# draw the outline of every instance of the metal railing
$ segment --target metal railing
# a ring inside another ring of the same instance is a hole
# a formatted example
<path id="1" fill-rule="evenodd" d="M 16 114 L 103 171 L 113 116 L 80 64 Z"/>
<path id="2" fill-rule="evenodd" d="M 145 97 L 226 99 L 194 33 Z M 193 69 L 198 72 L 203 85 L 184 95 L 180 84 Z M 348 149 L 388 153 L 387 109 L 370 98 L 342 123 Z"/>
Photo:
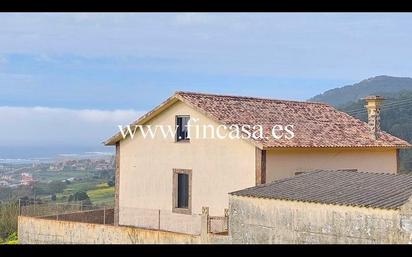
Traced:
<path id="1" fill-rule="evenodd" d="M 228 228 L 229 216 L 226 208 L 224 216 L 210 216 L 208 212 L 197 214 L 185 215 L 173 212 L 169 210 L 151 209 L 128 207 L 121 207 L 119 211 L 122 213 L 122 225 L 156 230 L 169 231 L 195 235 L 200 235 L 202 231 L 202 217 L 206 218 L 207 223 L 204 228 L 207 233 L 218 234 L 224 235 L 228 233 Z M 19 202 L 19 215 L 59 221 L 83 222 L 88 223 L 114 225 L 115 210 L 112 205 L 91 205 L 83 202 L 53 203 L 48 202 L 44 203 L 23 202 Z"/>
<path id="2" fill-rule="evenodd" d="M 22 216 L 34 217 L 46 219 L 50 219 L 64 221 L 85 222 L 89 223 L 104 224 L 113 224 L 114 220 L 114 210 L 112 206 L 87 204 L 81 201 L 73 203 L 45 203 L 27 202 L 19 201 L 19 215 Z"/>
<path id="3" fill-rule="evenodd" d="M 208 216 L 208 233 L 217 234 L 227 234 L 228 232 L 228 228 L 229 218 L 228 211 L 226 208 L 224 216 Z"/>
<path id="4" fill-rule="evenodd" d="M 175 213 L 170 210 L 158 209 L 139 208 L 131 207 L 120 207 L 121 219 L 121 225 L 128 226 L 136 227 L 155 230 L 168 231 L 181 233 L 188 234 L 197 235 L 201 233 L 201 214 L 192 214 L 190 215 Z"/>
<path id="5" fill-rule="evenodd" d="M 224 234 L 228 233 L 228 217 L 216 216 L 209 216 L 208 221 L 208 232 L 214 234 Z"/>

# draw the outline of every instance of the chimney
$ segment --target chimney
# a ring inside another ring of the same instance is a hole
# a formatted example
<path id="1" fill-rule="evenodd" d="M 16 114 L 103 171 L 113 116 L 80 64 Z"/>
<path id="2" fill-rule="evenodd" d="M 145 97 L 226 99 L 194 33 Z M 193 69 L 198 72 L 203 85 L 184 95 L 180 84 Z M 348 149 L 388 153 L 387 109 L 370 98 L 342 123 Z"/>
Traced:
<path id="1" fill-rule="evenodd" d="M 368 114 L 368 125 L 371 135 L 373 139 L 378 139 L 380 130 L 380 109 L 381 103 L 385 100 L 383 97 L 379 96 L 367 96 L 366 98 L 365 96 L 366 103 L 365 107 L 367 108 Z"/>

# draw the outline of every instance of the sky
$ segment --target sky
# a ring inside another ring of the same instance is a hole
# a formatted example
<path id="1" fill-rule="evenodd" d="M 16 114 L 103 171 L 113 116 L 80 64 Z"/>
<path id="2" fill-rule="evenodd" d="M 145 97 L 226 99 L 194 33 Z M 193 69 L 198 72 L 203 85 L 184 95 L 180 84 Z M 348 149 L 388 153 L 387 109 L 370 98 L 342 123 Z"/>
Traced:
<path id="1" fill-rule="evenodd" d="M 267 97 L 281 99 L 305 100 L 326 90 L 354 83 L 378 75 L 412 77 L 412 14 L 408 13 L 0 13 L 0 159 L 14 158 L 45 157 L 57 153 L 103 152 L 112 151 L 112 147 L 105 147 L 100 143 L 118 131 L 117 125 L 126 125 L 154 107 L 178 90 Z"/>

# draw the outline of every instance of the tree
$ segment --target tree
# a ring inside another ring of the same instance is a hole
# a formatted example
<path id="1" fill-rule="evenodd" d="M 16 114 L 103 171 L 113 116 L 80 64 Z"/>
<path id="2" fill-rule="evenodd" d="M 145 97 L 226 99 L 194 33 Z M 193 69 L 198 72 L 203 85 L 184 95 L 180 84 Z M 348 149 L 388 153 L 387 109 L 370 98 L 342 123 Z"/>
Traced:
<path id="1" fill-rule="evenodd" d="M 81 201 L 82 205 L 83 209 L 84 208 L 88 206 L 91 206 L 92 204 L 89 197 L 87 193 L 83 191 L 79 191 L 74 194 L 69 196 L 68 202 L 77 201 Z"/>
<path id="2" fill-rule="evenodd" d="M 79 191 L 77 192 L 72 196 L 74 197 L 73 200 L 76 201 L 82 201 L 88 199 L 89 199 L 89 197 L 87 193 L 83 191 Z"/>
<path id="3" fill-rule="evenodd" d="M 50 181 L 49 187 L 50 193 L 54 194 L 57 193 L 62 193 L 64 190 L 66 186 L 66 183 L 59 181 L 52 181 L 51 183 Z"/>

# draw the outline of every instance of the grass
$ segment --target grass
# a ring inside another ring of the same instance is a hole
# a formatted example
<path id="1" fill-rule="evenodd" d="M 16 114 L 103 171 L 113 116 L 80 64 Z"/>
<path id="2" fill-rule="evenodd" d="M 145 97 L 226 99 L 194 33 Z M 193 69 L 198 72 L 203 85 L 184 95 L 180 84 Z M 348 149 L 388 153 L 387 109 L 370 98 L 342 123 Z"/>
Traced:
<path id="1" fill-rule="evenodd" d="M 56 194 L 57 200 L 56 202 L 62 203 L 67 202 L 70 195 L 75 193 L 79 191 L 82 191 L 87 193 L 90 199 L 93 204 L 103 204 L 101 203 L 110 204 L 114 204 L 115 190 L 114 186 L 110 187 L 108 186 L 107 182 L 102 182 L 106 180 L 98 180 L 94 179 L 93 181 L 89 180 L 77 182 L 72 182 L 74 183 L 68 185 L 63 192 Z M 43 196 L 42 198 L 45 200 L 50 201 L 50 196 Z"/>
<path id="2" fill-rule="evenodd" d="M 7 243 L 11 241 L 17 240 L 17 217 L 19 212 L 19 208 L 17 204 L 15 203 L 7 203 L 5 204 L 0 204 L 0 243 Z"/>
<path id="3" fill-rule="evenodd" d="M 12 245 L 17 244 L 19 244 L 17 239 L 15 240 L 6 241 L 4 244 Z"/>
<path id="4" fill-rule="evenodd" d="M 107 202 L 114 202 L 115 190 L 113 186 L 111 187 L 108 186 L 107 183 L 103 183 L 96 185 L 95 189 L 94 189 L 87 191 L 87 193 L 92 203 Z"/>
<path id="5" fill-rule="evenodd" d="M 57 198 L 56 203 L 66 203 L 70 195 L 75 193 L 79 191 L 82 191 L 87 193 L 90 199 L 93 204 L 103 204 L 101 203 L 110 204 L 114 205 L 114 199 L 115 191 L 114 186 L 109 187 L 105 179 L 95 179 L 90 178 L 80 181 L 76 181 L 69 184 L 67 186 L 62 193 L 55 194 Z M 38 197 L 46 201 L 50 201 L 50 195 L 45 195 L 45 196 Z"/>
<path id="6" fill-rule="evenodd" d="M 1 244 L 18 244 L 18 239 L 17 234 L 18 233 L 14 232 L 12 233 L 7 237 L 3 243 L 0 243 Z"/>
<path id="7" fill-rule="evenodd" d="M 102 182 L 103 181 L 94 179 L 95 180 L 87 180 L 78 182 L 74 182 L 70 184 L 68 184 L 66 188 L 62 194 L 69 195 L 78 191 L 85 191 L 85 192 L 96 188 L 96 186 L 102 183 Z"/>

